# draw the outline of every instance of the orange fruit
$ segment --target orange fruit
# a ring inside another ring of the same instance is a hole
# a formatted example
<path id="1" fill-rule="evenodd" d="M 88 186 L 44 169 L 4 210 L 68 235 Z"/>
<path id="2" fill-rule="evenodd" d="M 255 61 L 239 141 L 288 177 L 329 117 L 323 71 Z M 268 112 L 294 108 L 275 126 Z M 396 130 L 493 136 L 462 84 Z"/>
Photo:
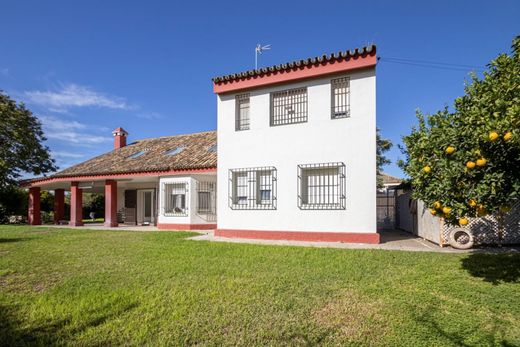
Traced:
<path id="1" fill-rule="evenodd" d="M 477 166 L 482 167 L 486 165 L 487 164 L 487 160 L 485 158 L 481 158 L 477 160 L 476 163 Z"/>
<path id="2" fill-rule="evenodd" d="M 425 173 L 429 173 L 431 171 L 431 167 L 429 166 L 425 166 L 423 169 L 423 170 Z"/>
<path id="3" fill-rule="evenodd" d="M 468 220 L 467 218 L 460 218 L 459 221 L 459 225 L 463 226 L 467 225 L 469 221 Z"/>
<path id="4" fill-rule="evenodd" d="M 483 216 L 487 215 L 487 211 L 484 205 L 482 205 L 482 204 L 478 206 L 477 210 L 477 214 L 479 217 L 483 217 Z"/>
<path id="5" fill-rule="evenodd" d="M 500 207 L 500 211 L 503 213 L 507 213 L 511 211 L 511 207 L 509 206 L 504 205 Z"/>
<path id="6" fill-rule="evenodd" d="M 434 202 L 433 207 L 436 209 L 440 209 L 441 207 L 441 203 L 439 201 L 435 201 L 437 202 Z"/>
<path id="7" fill-rule="evenodd" d="M 469 206 L 474 207 L 478 204 L 477 203 L 474 199 L 470 199 L 469 202 Z"/>
<path id="8" fill-rule="evenodd" d="M 450 214 L 452 209 L 449 207 L 446 206 L 442 208 L 442 210 L 445 215 L 449 215 Z"/>
<path id="9" fill-rule="evenodd" d="M 498 139 L 499 135 L 497 132 L 493 131 L 489 133 L 489 140 L 493 142 L 494 141 Z"/>
<path id="10" fill-rule="evenodd" d="M 455 152 L 456 148 L 455 150 L 455 147 L 451 146 L 449 146 L 445 149 L 445 153 L 449 155 L 450 155 Z"/>
<path id="11" fill-rule="evenodd" d="M 469 161 L 466 163 L 466 167 L 469 169 L 473 169 L 475 166 L 476 165 L 475 162 L 471 161 Z"/>
<path id="12" fill-rule="evenodd" d="M 503 137 L 504 141 L 509 141 L 513 136 L 512 132 L 506 132 Z"/>
<path id="13" fill-rule="evenodd" d="M 430 209 L 430 213 L 435 216 L 437 213 L 438 212 L 434 209 Z"/>

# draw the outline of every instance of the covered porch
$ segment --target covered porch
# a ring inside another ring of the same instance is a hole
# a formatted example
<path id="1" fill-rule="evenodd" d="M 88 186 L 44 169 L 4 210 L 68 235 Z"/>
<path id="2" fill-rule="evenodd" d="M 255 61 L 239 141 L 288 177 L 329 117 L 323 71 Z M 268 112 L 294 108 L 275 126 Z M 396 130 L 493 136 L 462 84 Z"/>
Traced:
<path id="1" fill-rule="evenodd" d="M 84 178 L 80 177 L 65 179 L 54 179 L 49 182 L 45 181 L 33 183 L 29 188 L 28 221 L 29 225 L 41 225 L 40 194 L 42 190 L 52 191 L 54 195 L 54 209 L 53 221 L 55 225 L 83 226 L 90 217 L 87 210 L 86 214 L 83 207 L 83 196 L 85 192 L 104 195 L 104 214 L 100 217 L 100 211 L 91 211 L 96 213 L 96 218 L 103 217 L 103 227 L 116 227 L 120 225 L 135 226 L 153 226 L 157 224 L 158 216 L 158 191 L 159 177 L 149 176 L 137 176 L 139 177 Z M 68 196 L 70 212 L 69 218 L 65 220 L 66 196 Z"/>

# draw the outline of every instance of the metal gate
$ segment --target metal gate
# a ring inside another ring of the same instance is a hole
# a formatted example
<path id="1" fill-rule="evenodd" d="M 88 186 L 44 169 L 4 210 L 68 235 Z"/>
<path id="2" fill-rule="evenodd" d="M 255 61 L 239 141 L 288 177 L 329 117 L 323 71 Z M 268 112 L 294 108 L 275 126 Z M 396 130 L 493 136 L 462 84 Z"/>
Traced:
<path id="1" fill-rule="evenodd" d="M 394 190 L 387 190 L 386 192 L 377 192 L 377 227 L 379 230 L 384 229 L 395 229 L 396 225 L 396 199 Z"/>

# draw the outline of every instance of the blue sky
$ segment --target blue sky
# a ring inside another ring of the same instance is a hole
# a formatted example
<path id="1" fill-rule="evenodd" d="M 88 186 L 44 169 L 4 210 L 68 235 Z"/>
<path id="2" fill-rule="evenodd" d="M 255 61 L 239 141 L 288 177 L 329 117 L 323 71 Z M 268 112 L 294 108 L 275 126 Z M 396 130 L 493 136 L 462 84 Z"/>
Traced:
<path id="1" fill-rule="evenodd" d="M 375 43 L 381 60 L 377 68 L 377 121 L 383 135 L 397 144 L 415 123 L 415 109 L 432 112 L 451 104 L 454 98 L 462 94 L 464 82 L 470 69 L 441 69 L 388 62 L 384 58 L 395 58 L 448 63 L 482 67 L 500 52 L 509 52 L 512 38 L 520 33 L 520 1 L 325 1 L 238 1 L 234 2 L 220 1 L 15 1 L 3 0 L 0 9 L 0 89 L 19 101 L 23 101 L 43 122 L 49 145 L 59 165 L 63 168 L 110 150 L 112 146 L 111 130 L 119 126 L 125 127 L 132 139 L 188 133 L 216 129 L 216 103 L 210 79 L 215 76 L 254 68 L 254 48 L 257 43 L 272 44 L 272 50 L 261 56 L 259 66 L 266 66 Z M 403 176 L 395 162 L 401 156 L 395 145 L 389 156 L 394 162 L 384 170 L 391 174 Z"/>

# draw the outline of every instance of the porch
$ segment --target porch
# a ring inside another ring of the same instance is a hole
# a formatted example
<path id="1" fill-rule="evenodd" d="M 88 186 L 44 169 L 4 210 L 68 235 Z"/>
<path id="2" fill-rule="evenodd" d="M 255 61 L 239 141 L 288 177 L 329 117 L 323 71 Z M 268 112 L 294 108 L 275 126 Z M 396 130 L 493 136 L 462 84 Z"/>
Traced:
<path id="1" fill-rule="evenodd" d="M 28 221 L 30 225 L 41 225 L 40 196 L 42 190 L 54 191 L 54 224 L 63 227 L 82 227 L 88 229 L 101 229 L 118 227 L 130 230 L 155 230 L 159 229 L 182 230 L 205 230 L 214 229 L 216 225 L 216 175 L 212 173 L 202 174 L 159 176 L 144 175 L 123 177 L 116 176 L 109 179 L 76 177 L 72 179 L 61 178 L 50 181 L 37 182 L 29 188 L 29 198 Z M 103 222 L 99 224 L 100 211 L 96 214 L 95 219 L 89 215 L 89 211 L 84 211 L 83 201 L 85 192 L 104 195 L 104 217 Z M 65 218 L 66 199 L 70 208 L 70 218 Z M 93 218 L 91 223 L 88 218 Z"/>

